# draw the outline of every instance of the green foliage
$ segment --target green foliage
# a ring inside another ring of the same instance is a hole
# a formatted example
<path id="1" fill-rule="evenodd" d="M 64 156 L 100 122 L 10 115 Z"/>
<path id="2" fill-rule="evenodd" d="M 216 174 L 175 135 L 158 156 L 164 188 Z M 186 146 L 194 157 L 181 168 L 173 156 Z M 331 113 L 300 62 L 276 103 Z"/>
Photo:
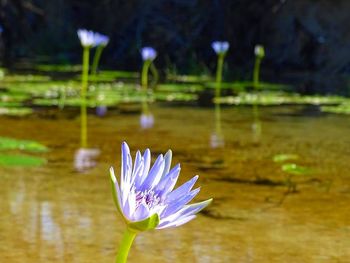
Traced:
<path id="1" fill-rule="evenodd" d="M 0 107 L 0 115 L 15 116 L 19 117 L 29 115 L 34 111 L 30 108 L 22 107 L 18 108 L 10 107 L 6 108 L 4 107 Z"/>
<path id="2" fill-rule="evenodd" d="M 17 140 L 12 138 L 4 137 L 0 137 L 0 151 L 9 150 L 21 150 L 33 152 L 45 152 L 49 151 L 47 147 L 35 141 L 27 140 Z"/>
<path id="3" fill-rule="evenodd" d="M 283 162 L 291 160 L 295 160 L 299 159 L 299 156 L 296 154 L 278 154 L 273 157 L 273 161 L 279 163 L 279 162 Z"/>
<path id="4" fill-rule="evenodd" d="M 284 172 L 294 175 L 305 175 L 309 173 L 310 173 L 310 169 L 306 167 L 301 166 L 294 163 L 286 163 L 288 164 L 283 164 L 281 168 Z"/>
<path id="5" fill-rule="evenodd" d="M 46 159 L 38 157 L 31 156 L 25 155 L 14 155 L 4 154 L 0 154 L 0 166 L 23 166 L 27 167 L 36 166 L 40 166 L 46 163 Z"/>

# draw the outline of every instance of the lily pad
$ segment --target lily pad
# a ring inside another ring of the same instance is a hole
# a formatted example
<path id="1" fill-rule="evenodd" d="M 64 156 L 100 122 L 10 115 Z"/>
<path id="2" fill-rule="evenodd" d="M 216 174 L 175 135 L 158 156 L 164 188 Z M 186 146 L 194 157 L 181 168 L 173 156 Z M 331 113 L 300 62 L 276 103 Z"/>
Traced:
<path id="1" fill-rule="evenodd" d="M 300 166 L 296 164 L 292 163 L 287 163 L 289 164 L 284 164 L 282 167 L 282 171 L 283 171 L 290 174 L 295 175 L 304 175 L 310 173 L 310 169 L 306 167 Z"/>
<path id="2" fill-rule="evenodd" d="M 15 116 L 25 116 L 30 114 L 34 111 L 30 108 L 23 107 L 19 108 L 15 108 L 9 107 L 11 108 L 0 107 L 0 115 Z"/>
<path id="3" fill-rule="evenodd" d="M 39 157 L 30 156 L 26 155 L 14 155 L 0 154 L 0 166 L 20 166 L 31 167 L 40 166 L 46 163 L 46 159 Z"/>
<path id="4" fill-rule="evenodd" d="M 35 141 L 27 140 L 18 140 L 11 138 L 4 137 L 0 137 L 0 150 L 23 150 L 33 152 L 47 152 L 48 148 L 45 146 Z"/>
<path id="5" fill-rule="evenodd" d="M 278 154 L 273 157 L 273 161 L 276 162 L 283 162 L 291 160 L 295 160 L 299 159 L 299 156 L 296 154 Z"/>

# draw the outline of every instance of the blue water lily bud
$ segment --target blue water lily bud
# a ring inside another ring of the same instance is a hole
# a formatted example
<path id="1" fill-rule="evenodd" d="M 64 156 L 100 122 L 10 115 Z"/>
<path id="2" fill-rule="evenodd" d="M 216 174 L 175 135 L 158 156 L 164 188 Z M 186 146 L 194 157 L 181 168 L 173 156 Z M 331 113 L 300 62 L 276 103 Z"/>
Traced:
<path id="1" fill-rule="evenodd" d="M 143 61 L 152 61 L 156 58 L 157 54 L 156 50 L 154 48 L 150 47 L 143 47 L 141 50 L 141 54 Z"/>
<path id="2" fill-rule="evenodd" d="M 263 58 L 265 55 L 265 51 L 263 46 L 261 45 L 256 45 L 254 51 L 255 55 L 258 57 Z"/>
<path id="3" fill-rule="evenodd" d="M 212 43 L 212 47 L 216 54 L 220 55 L 224 54 L 228 51 L 229 47 L 229 43 L 226 41 L 221 42 L 219 41 L 215 41 Z"/>
<path id="4" fill-rule="evenodd" d="M 199 176 L 194 177 L 174 190 L 180 171 L 180 166 L 179 164 L 171 169 L 172 152 L 170 150 L 164 155 L 159 155 L 151 168 L 151 153 L 148 148 L 143 155 L 137 151 L 133 166 L 132 159 L 128 145 L 124 142 L 122 145 L 122 151 L 121 174 L 120 182 L 117 181 L 113 168 L 110 169 L 110 174 L 112 186 L 113 198 L 118 209 L 129 228 L 135 231 L 143 231 L 151 229 L 161 229 L 179 226 L 186 223 L 195 218 L 197 213 L 208 205 L 209 205 L 212 199 L 189 205 L 188 204 L 198 193 L 200 189 L 192 189 Z"/>

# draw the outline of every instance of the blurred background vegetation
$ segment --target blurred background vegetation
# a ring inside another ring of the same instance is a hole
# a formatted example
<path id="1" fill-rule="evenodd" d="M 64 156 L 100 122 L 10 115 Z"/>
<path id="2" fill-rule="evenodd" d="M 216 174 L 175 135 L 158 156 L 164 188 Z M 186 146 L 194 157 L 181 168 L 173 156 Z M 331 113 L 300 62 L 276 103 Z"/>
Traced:
<path id="1" fill-rule="evenodd" d="M 6 67 L 14 68 L 21 63 L 80 63 L 81 55 L 81 47 L 75 31 L 79 28 L 85 28 L 97 31 L 110 36 L 111 40 L 102 57 L 102 65 L 111 69 L 139 70 L 141 63 L 139 51 L 142 46 L 151 45 L 160 53 L 155 65 L 163 71 L 173 71 L 177 73 L 200 74 L 214 71 L 216 57 L 209 44 L 215 40 L 226 40 L 230 42 L 231 47 L 227 57 L 226 78 L 233 80 L 250 79 L 254 57 L 253 51 L 255 44 L 263 44 L 267 50 L 262 71 L 262 80 L 288 83 L 295 86 L 296 91 L 306 94 L 350 94 L 348 86 L 350 66 L 350 34 L 346 25 L 350 25 L 350 2 L 346 0 L 213 0 L 155 0 L 151 1 L 133 0 L 89 0 L 85 1 L 67 0 L 46 1 L 42 0 L 0 0 L 0 25 L 4 28 L 0 40 L 0 56 Z"/>

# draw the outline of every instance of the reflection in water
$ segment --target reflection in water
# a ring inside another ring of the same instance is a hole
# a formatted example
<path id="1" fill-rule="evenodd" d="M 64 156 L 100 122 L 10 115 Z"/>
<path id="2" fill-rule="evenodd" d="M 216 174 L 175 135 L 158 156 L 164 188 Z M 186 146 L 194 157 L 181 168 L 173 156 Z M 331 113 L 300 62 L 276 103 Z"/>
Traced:
<path id="1" fill-rule="evenodd" d="M 101 105 L 99 106 L 97 106 L 96 109 L 96 115 L 100 117 L 102 117 L 106 115 L 107 111 L 107 106 Z"/>
<path id="2" fill-rule="evenodd" d="M 258 91 L 260 87 L 259 85 L 260 69 L 261 62 L 265 55 L 265 51 L 263 46 L 259 45 L 256 45 L 254 50 L 255 56 L 255 60 L 253 74 L 253 85 L 256 97 L 256 98 L 253 103 L 253 118 L 254 118 L 252 126 L 253 138 L 253 142 L 255 143 L 259 143 L 261 138 L 262 128 L 260 120 L 259 111 L 258 104 L 259 106 L 259 101 L 260 95 L 259 97 Z"/>
<path id="3" fill-rule="evenodd" d="M 216 97 L 215 100 L 215 131 L 211 134 L 210 141 L 210 146 L 213 148 L 219 148 L 224 147 L 225 142 L 224 141 L 224 137 L 222 132 L 221 119 L 221 106 L 219 102 L 218 101 L 220 97 Z"/>
<path id="4" fill-rule="evenodd" d="M 47 125 L 47 120 L 32 118 L 19 121 L 11 118 L 1 118 L 2 128 L 11 127 L 5 135 L 14 134 L 20 138 L 23 132 L 41 141 L 46 141 L 48 145 L 64 145 L 50 152 L 50 164 L 39 168 L 11 168 L 0 167 L 1 188 L 0 217 L 0 262 L 46 263 L 51 262 L 113 262 L 117 242 L 121 239 L 124 226 L 114 210 L 109 183 L 106 179 L 109 164 L 115 162 L 115 145 L 125 138 L 136 145 L 145 146 L 145 137 L 148 145 L 157 145 L 159 150 L 174 145 L 174 151 L 180 154 L 179 161 L 186 160 L 184 175 L 189 176 L 199 172 L 205 185 L 199 199 L 213 195 L 217 201 L 210 209 L 210 214 L 200 214 L 197 220 L 181 228 L 145 233 L 138 237 L 130 255 L 130 262 L 275 262 L 348 262 L 350 257 L 349 220 L 350 185 L 348 151 L 349 140 L 347 136 L 349 128 L 346 117 L 332 115 L 325 118 L 277 118 L 270 113 L 300 110 L 296 108 L 277 107 L 273 109 L 260 107 L 260 115 L 275 118 L 269 124 L 269 131 L 263 134 L 265 143 L 258 147 L 252 147 L 244 142 L 251 141 L 251 133 L 244 132 L 247 122 L 252 123 L 252 108 L 226 108 L 222 113 L 225 121 L 229 116 L 235 124 L 222 126 L 224 133 L 233 135 L 225 137 L 226 147 L 216 151 L 204 161 L 209 162 L 221 155 L 225 156 L 225 165 L 221 165 L 219 169 L 211 164 L 202 168 L 198 165 L 202 155 L 203 138 L 208 137 L 208 130 L 214 130 L 213 123 L 205 122 L 198 128 L 198 124 L 209 117 L 207 110 L 151 106 L 160 124 L 168 121 L 170 116 L 185 116 L 189 119 L 184 127 L 182 117 L 173 118 L 166 131 L 167 141 L 158 139 L 164 135 L 164 127 L 153 127 L 151 136 L 141 136 L 139 132 L 129 133 L 135 126 L 135 116 L 125 114 L 120 116 L 120 125 L 116 126 L 113 118 L 103 119 L 104 126 L 98 118 L 91 118 L 92 135 L 96 144 L 104 148 L 101 158 L 105 164 L 94 169 L 91 174 L 82 176 L 71 176 L 71 149 L 68 143 L 75 139 L 71 132 L 76 130 L 76 120 L 58 120 Z M 278 208 L 270 201 L 278 200 L 285 191 L 283 186 L 271 186 L 267 182 L 278 182 L 283 179 L 283 172 L 271 161 L 271 156 L 281 152 L 289 152 L 291 147 L 302 153 L 307 164 L 317 163 L 317 172 L 309 181 L 301 179 L 300 192 L 295 194 Z M 323 187 L 329 178 L 335 180 L 329 192 Z M 253 183 L 258 176 L 266 180 L 267 184 Z M 57 242 L 50 241 L 50 236 L 58 238 Z M 193 133 L 202 139 L 194 141 Z M 56 136 L 50 136 L 53 130 L 57 132 Z M 233 148 L 238 139 L 241 144 Z M 44 131 L 37 135 L 37 129 Z"/>
<path id="5" fill-rule="evenodd" d="M 258 98 L 259 98 L 258 96 L 255 103 L 254 101 L 253 108 L 253 121 L 252 128 L 253 142 L 255 143 L 259 143 L 261 138 L 262 131 L 262 127 L 260 119 L 258 104 Z"/>
<path id="6" fill-rule="evenodd" d="M 142 102 L 142 110 L 140 118 L 140 127 L 143 129 L 149 129 L 153 127 L 154 125 L 154 117 L 152 113 L 150 112 L 148 103 L 145 98 Z"/>
<path id="7" fill-rule="evenodd" d="M 74 166 L 77 171 L 82 172 L 83 172 L 95 166 L 96 166 L 96 160 L 95 160 L 100 153 L 100 150 L 95 148 L 96 149 L 92 148 L 88 149 L 89 148 L 80 148 L 75 152 L 74 161 Z"/>

